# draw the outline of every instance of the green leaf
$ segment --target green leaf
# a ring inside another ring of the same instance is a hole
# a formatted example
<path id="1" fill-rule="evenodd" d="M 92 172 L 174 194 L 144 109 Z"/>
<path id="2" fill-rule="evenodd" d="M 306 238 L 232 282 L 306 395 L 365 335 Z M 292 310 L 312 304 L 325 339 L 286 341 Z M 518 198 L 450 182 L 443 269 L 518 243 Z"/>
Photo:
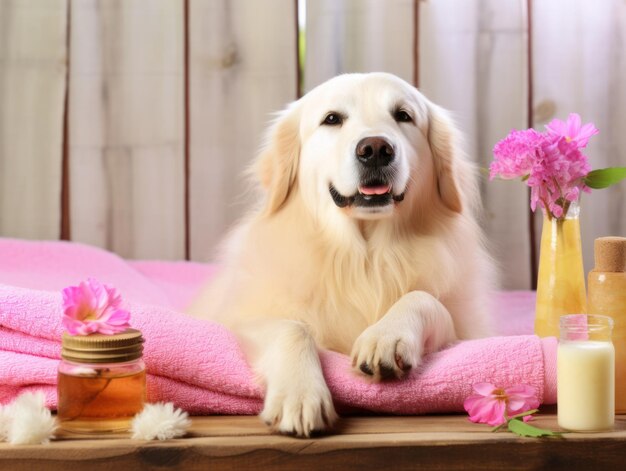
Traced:
<path id="1" fill-rule="evenodd" d="M 557 437 L 561 435 L 560 433 L 550 431 L 550 430 L 538 428 L 523 422 L 523 421 L 516 419 L 511 419 L 508 423 L 508 430 L 520 436 L 525 437 Z"/>
<path id="2" fill-rule="evenodd" d="M 606 188 L 614 184 L 619 182 L 626 177 L 626 167 L 612 167 L 610 168 L 599 169 L 591 171 L 585 178 L 584 183 L 589 187 L 595 189 L 601 189 Z"/>

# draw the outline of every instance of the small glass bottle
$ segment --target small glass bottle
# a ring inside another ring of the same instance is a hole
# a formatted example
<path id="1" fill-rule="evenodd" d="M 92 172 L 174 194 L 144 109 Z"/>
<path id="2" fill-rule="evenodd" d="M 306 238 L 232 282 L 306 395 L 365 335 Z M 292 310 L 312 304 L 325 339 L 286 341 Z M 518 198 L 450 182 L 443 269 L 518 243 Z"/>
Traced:
<path id="1" fill-rule="evenodd" d="M 626 413 L 626 237 L 602 237 L 595 240 L 594 249 L 595 267 L 588 275 L 588 313 L 610 316 L 615 323 L 612 338 L 615 349 L 616 371 L 616 391 L 615 401 L 616 413 Z"/>
<path id="2" fill-rule="evenodd" d="M 128 430 L 133 416 L 142 410 L 145 402 L 146 386 L 145 366 L 142 359 L 143 339 L 140 330 L 128 329 L 122 333 L 113 335 L 93 334 L 85 336 L 74 336 L 64 333 L 62 340 L 62 358 L 58 370 L 58 418 L 63 429 L 68 431 L 80 433 L 93 433 Z"/>
<path id="3" fill-rule="evenodd" d="M 558 423 L 561 428 L 571 431 L 598 431 L 610 429 L 614 426 L 615 380 L 615 352 L 611 339 L 613 324 L 611 317 L 595 315 L 575 314 L 560 317 L 560 339 L 557 351 L 557 389 Z"/>

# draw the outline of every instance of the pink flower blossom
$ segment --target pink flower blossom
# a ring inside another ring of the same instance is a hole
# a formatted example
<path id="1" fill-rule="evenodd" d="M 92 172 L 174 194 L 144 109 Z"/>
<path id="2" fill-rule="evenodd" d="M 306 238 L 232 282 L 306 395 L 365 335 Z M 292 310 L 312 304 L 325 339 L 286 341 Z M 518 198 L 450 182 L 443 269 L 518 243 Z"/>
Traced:
<path id="1" fill-rule="evenodd" d="M 546 133 L 540 133 L 531 128 L 523 131 L 513 130 L 493 148 L 494 159 L 490 167 L 490 179 L 499 176 L 505 179 L 522 177 L 531 189 L 530 207 L 534 212 L 539 205 L 550 217 L 562 218 L 570 203 L 578 199 L 581 190 L 586 192 L 590 191 L 584 180 L 591 169 L 587 157 L 579 150 L 586 145 L 590 137 L 598 132 L 592 122 L 581 126 L 580 115 L 571 114 L 566 122 L 554 120 L 548 125 Z"/>
<path id="2" fill-rule="evenodd" d="M 90 277 L 86 282 L 82 282 L 77 286 L 70 286 L 62 290 L 64 314 L 62 320 L 63 325 L 71 335 L 86 335 L 97 332 L 108 335 L 122 332 L 129 327 L 130 312 L 120 308 L 121 298 L 115 288 L 103 284 Z"/>
<path id="3" fill-rule="evenodd" d="M 589 138 L 599 132 L 593 123 L 589 123 L 582 125 L 580 116 L 575 113 L 571 113 L 566 122 L 554 118 L 546 127 L 547 133 L 552 136 L 564 137 L 567 142 L 571 142 L 575 144 L 577 148 L 583 148 L 587 145 Z"/>
<path id="4" fill-rule="evenodd" d="M 539 402 L 536 396 L 536 392 L 534 387 L 526 385 L 517 385 L 506 388 L 498 388 L 492 384 L 488 383 L 479 383 L 472 386 L 476 394 L 469 396 L 464 402 L 464 407 L 469 415 L 469 420 L 476 423 L 485 423 L 493 426 L 497 426 L 506 422 L 508 418 L 527 411 L 535 409 L 539 406 Z M 526 421 L 530 420 L 530 416 L 525 416 L 523 420 Z"/>

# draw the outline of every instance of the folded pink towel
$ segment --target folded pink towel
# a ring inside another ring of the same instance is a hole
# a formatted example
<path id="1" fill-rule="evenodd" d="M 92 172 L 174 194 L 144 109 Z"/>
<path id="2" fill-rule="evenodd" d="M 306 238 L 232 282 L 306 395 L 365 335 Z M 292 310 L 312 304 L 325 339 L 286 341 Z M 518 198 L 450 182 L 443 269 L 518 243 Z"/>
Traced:
<path id="1" fill-rule="evenodd" d="M 62 311 L 60 289 L 91 276 L 118 287 L 132 316 L 132 325 L 142 331 L 146 341 L 144 355 L 148 373 L 149 397 L 151 401 L 172 401 L 193 414 L 257 414 L 262 404 L 262 391 L 254 382 L 252 373 L 233 335 L 220 325 L 191 318 L 176 311 L 185 305 L 193 294 L 216 270 L 209 265 L 180 262 L 127 262 L 108 252 L 79 244 L 58 242 L 30 242 L 0 239 L 0 403 L 8 402 L 23 390 L 44 389 L 49 407 L 56 407 L 56 370 L 60 354 L 61 318 Z M 461 411 L 463 401 L 472 391 L 473 383 L 485 381 L 502 386 L 523 383 L 535 386 L 543 403 L 554 403 L 556 399 L 555 376 L 556 342 L 554 338 L 540 339 L 529 334 L 467 341 L 427 357 L 422 368 L 400 381 L 372 384 L 351 372 L 349 357 L 325 350 L 321 355 L 324 374 L 339 411 L 365 410 L 403 414 Z"/>

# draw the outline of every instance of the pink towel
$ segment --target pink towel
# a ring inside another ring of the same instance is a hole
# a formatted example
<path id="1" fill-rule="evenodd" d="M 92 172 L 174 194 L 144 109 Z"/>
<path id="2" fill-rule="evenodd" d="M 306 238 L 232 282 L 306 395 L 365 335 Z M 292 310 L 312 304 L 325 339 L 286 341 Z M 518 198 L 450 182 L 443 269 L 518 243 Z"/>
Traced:
<path id="1" fill-rule="evenodd" d="M 254 382 L 252 373 L 233 335 L 220 325 L 191 318 L 178 312 L 215 270 L 213 266 L 186 262 L 127 262 L 108 252 L 76 243 L 52 242 L 34 242 L 0 239 L 0 403 L 8 402 L 24 390 L 43 389 L 50 407 L 56 407 L 56 370 L 60 356 L 61 314 L 61 289 L 91 276 L 118 287 L 132 316 L 132 325 L 142 331 L 146 340 L 144 356 L 148 373 L 149 397 L 151 401 L 170 401 L 194 414 L 258 414 L 262 404 L 262 391 Z M 523 383 L 535 386 L 543 403 L 554 403 L 556 399 L 555 338 L 541 339 L 531 335 L 518 335 L 462 342 L 446 350 L 427 357 L 422 367 L 401 381 L 372 384 L 351 372 L 349 357 L 328 350 L 321 353 L 324 374 L 339 411 L 363 410 L 402 414 L 461 411 L 463 401 L 471 392 L 473 383 L 485 381 L 502 386 Z"/>

